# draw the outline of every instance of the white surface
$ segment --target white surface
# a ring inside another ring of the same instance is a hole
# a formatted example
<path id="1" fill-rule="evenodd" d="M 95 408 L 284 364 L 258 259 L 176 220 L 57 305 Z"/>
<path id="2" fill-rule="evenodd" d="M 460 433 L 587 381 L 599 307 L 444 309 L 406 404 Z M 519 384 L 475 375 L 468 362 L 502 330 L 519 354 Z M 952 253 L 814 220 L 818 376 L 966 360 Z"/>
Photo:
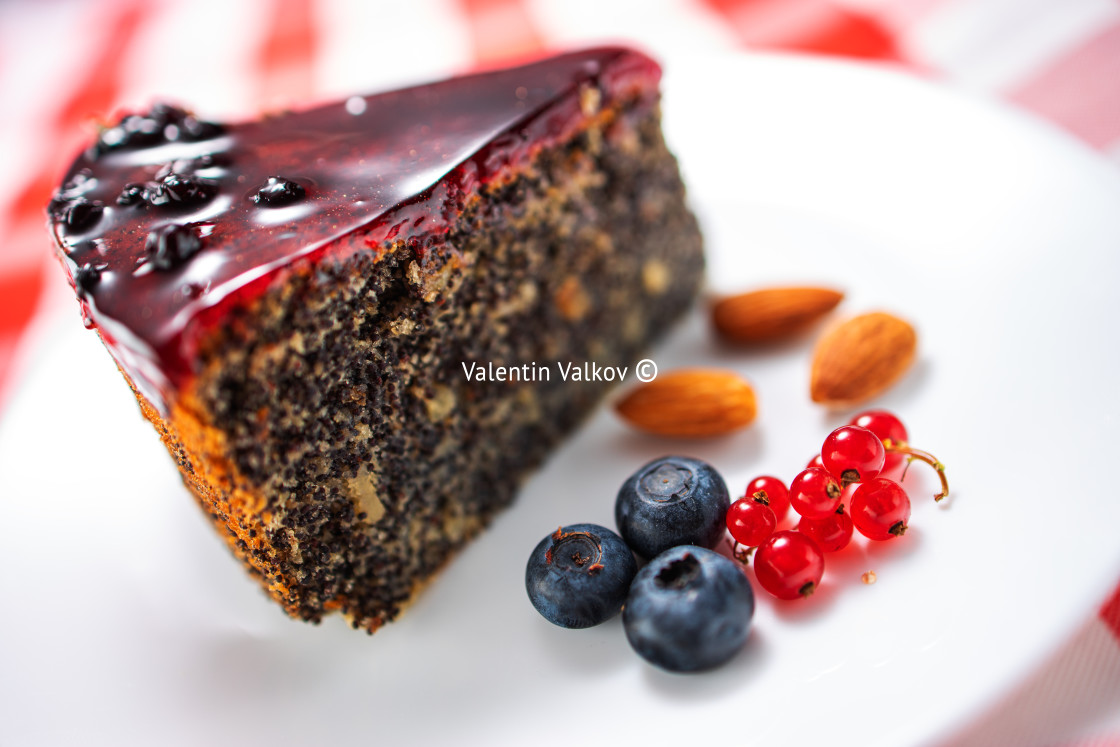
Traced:
<path id="1" fill-rule="evenodd" d="M 809 341 L 749 354 L 713 343 L 698 310 L 654 356 L 664 370 L 683 363 L 730 366 L 753 380 L 761 402 L 758 423 L 741 435 L 709 442 L 671 442 L 632 434 L 605 408 L 535 476 L 514 507 L 440 576 L 401 620 L 369 639 L 333 619 L 318 628 L 287 620 L 243 573 L 180 485 L 176 471 L 97 340 L 73 318 L 51 341 L 0 428 L 0 744 L 320 744 L 345 735 L 380 744 L 624 743 L 641 734 L 641 744 L 906 744 L 931 742 L 959 728 L 1016 685 L 1075 632 L 1120 577 L 1120 505 L 1112 485 L 1120 356 L 1108 326 L 1119 319 L 1120 178 L 1104 162 L 1043 126 L 899 75 L 834 63 L 758 56 L 676 64 L 666 82 L 666 124 L 706 230 L 713 289 L 730 291 L 773 282 L 826 282 L 848 290 L 845 313 L 886 307 L 915 321 L 922 346 L 915 370 L 880 401 L 907 421 L 913 441 L 945 460 L 955 494 L 947 506 L 933 506 L 934 481 L 916 465 L 908 482 L 916 503 L 910 531 L 903 539 L 829 557 L 825 586 L 807 602 L 782 604 L 760 592 L 755 626 L 744 652 L 720 671 L 700 676 L 671 676 L 645 665 L 627 646 L 618 619 L 586 632 L 556 629 L 537 615 L 523 594 L 524 563 L 535 542 L 562 522 L 611 523 L 614 491 L 631 470 L 655 455 L 680 450 L 714 462 L 737 492 L 757 473 L 795 474 L 842 416 L 823 413 L 806 398 Z M 857 580 L 869 568 L 879 575 L 873 587 Z"/>

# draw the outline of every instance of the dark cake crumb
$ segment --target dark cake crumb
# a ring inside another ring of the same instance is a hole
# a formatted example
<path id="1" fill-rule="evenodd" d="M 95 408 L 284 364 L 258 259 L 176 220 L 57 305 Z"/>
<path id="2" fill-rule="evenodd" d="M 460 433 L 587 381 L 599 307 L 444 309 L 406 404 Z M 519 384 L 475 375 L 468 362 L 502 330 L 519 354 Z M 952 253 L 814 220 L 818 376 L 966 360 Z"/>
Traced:
<path id="1" fill-rule="evenodd" d="M 433 247 L 406 245 L 380 259 L 368 254 L 309 272 L 295 272 L 281 288 L 231 322 L 226 338 L 215 344 L 216 362 L 202 379 L 201 395 L 229 443 L 238 472 L 258 492 L 275 497 L 264 549 L 247 551 L 259 565 L 276 568 L 288 587 L 286 603 L 301 618 L 315 622 L 334 604 L 359 627 L 372 629 L 395 617 L 420 584 L 513 498 L 518 482 L 543 459 L 554 444 L 584 418 L 608 384 L 466 382 L 460 369 L 462 361 L 594 360 L 604 365 L 628 365 L 691 303 L 702 275 L 701 244 L 694 219 L 683 206 L 683 188 L 652 111 L 639 121 L 619 123 L 619 132 L 590 152 L 586 137 L 541 154 L 532 168 L 493 188 L 465 207 L 447 238 Z M 581 313 L 573 315 L 562 299 L 574 281 L 582 289 Z M 652 265 L 674 279 L 669 285 L 642 283 Z M 443 283 L 438 300 L 427 300 L 425 281 Z"/>

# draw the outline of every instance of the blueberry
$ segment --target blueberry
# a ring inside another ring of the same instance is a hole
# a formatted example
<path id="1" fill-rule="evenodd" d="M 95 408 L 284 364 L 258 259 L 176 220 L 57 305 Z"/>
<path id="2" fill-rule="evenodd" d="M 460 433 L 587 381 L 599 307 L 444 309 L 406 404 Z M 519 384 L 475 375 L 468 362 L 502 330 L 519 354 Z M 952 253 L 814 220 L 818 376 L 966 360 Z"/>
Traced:
<path id="1" fill-rule="evenodd" d="M 74 203 L 84 201 L 84 195 L 97 186 L 98 182 L 92 175 L 92 170 L 83 168 L 71 176 L 54 194 L 49 204 L 48 209 L 52 218 L 56 220 L 65 220 L 69 206 Z"/>
<path id="2" fill-rule="evenodd" d="M 107 149 L 139 148 L 157 145 L 164 140 L 163 132 L 164 124 L 160 118 L 137 115 L 130 115 L 123 118 L 119 124 L 102 132 L 101 139 Z"/>
<path id="3" fill-rule="evenodd" d="M 586 628 L 602 623 L 619 612 L 638 567 L 630 550 L 617 534 L 601 526 L 583 523 L 562 527 L 542 540 L 531 553 L 526 569 L 525 582 L 530 600 L 539 613 L 552 623 L 567 628 Z"/>
<path id="4" fill-rule="evenodd" d="M 222 134 L 224 128 L 217 124 L 201 120 L 181 108 L 172 105 L 156 103 L 147 114 L 133 114 L 125 116 L 115 125 L 102 130 L 96 142 L 87 153 L 92 160 L 112 151 L 151 147 L 175 140 L 198 141 L 212 138 Z"/>
<path id="5" fill-rule="evenodd" d="M 196 205 L 204 203 L 212 198 L 216 191 L 215 186 L 209 181 L 190 175 L 185 175 L 174 173 L 170 173 L 162 178 L 156 189 L 149 197 L 149 202 L 154 205 Z"/>
<path id="6" fill-rule="evenodd" d="M 86 263 L 78 268 L 74 275 L 74 279 L 78 292 L 81 297 L 87 297 L 93 290 L 100 281 L 102 272 L 106 266 L 104 265 L 94 265 L 90 263 Z"/>
<path id="7" fill-rule="evenodd" d="M 725 663 L 740 650 L 747 638 L 754 609 L 754 595 L 746 575 L 735 562 L 710 550 L 694 546 L 679 546 L 658 555 L 636 575 L 623 611 L 623 625 L 630 644 L 641 656 L 654 665 L 673 672 L 693 672 L 711 669 Z"/>
<path id="8" fill-rule="evenodd" d="M 700 460 L 686 457 L 670 456 L 651 461 L 636 472 L 622 485 L 616 500 L 615 517 L 620 534 L 638 555 L 647 559 L 677 545 L 696 545 L 710 548 L 715 546 L 725 534 L 725 517 L 730 504 L 727 487 L 719 473 L 710 465 Z"/>
<path id="9" fill-rule="evenodd" d="M 292 180 L 281 177 L 268 177 L 267 183 L 258 190 L 252 199 L 256 204 L 268 207 L 278 207 L 290 204 L 302 199 L 305 195 L 305 188 Z"/>
<path id="10" fill-rule="evenodd" d="M 65 224 L 70 231 L 81 232 L 87 230 L 97 223 L 100 219 L 104 209 L 101 203 L 79 198 L 71 203 L 65 210 L 63 218 Z"/>
<path id="11" fill-rule="evenodd" d="M 215 138 L 224 133 L 225 128 L 218 124 L 212 122 L 200 120 L 192 115 L 188 115 L 181 121 L 180 128 L 179 137 L 184 140 L 191 141 L 197 141 Z"/>
<path id="12" fill-rule="evenodd" d="M 148 261 L 158 270 L 163 271 L 172 270 L 186 262 L 202 248 L 202 239 L 192 226 L 169 224 L 153 230 L 147 237 L 145 247 Z"/>
<path id="13" fill-rule="evenodd" d="M 127 206 L 143 204 L 145 200 L 146 190 L 144 184 L 134 183 L 130 183 L 125 185 L 116 199 L 116 204 L 120 206 Z"/>

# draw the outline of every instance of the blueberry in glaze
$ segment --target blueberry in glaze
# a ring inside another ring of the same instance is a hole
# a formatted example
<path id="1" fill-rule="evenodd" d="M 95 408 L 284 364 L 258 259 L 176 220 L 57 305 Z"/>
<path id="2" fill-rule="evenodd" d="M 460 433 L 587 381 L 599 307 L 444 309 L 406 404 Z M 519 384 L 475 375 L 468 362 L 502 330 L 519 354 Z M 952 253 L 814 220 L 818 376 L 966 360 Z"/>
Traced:
<path id="1" fill-rule="evenodd" d="M 531 553 L 526 569 L 525 582 L 530 601 L 540 614 L 556 625 L 567 628 L 585 628 L 597 625 L 614 616 L 621 608 L 637 570 L 636 562 L 630 550 L 618 535 L 608 529 L 594 524 L 582 523 L 559 528 L 540 542 Z"/>
<path id="2" fill-rule="evenodd" d="M 116 199 L 117 206 L 128 206 L 145 204 L 146 200 L 146 189 L 144 185 L 139 183 L 129 183 L 124 186 Z"/>
<path id="3" fill-rule="evenodd" d="M 189 226 L 173 224 L 169 224 L 152 231 L 148 236 L 145 245 L 150 263 L 158 270 L 166 271 L 171 270 L 186 262 L 202 248 L 202 240 L 196 230 Z"/>
<path id="4" fill-rule="evenodd" d="M 120 150 L 132 150 L 160 145 L 170 141 L 198 141 L 212 138 L 221 134 L 223 130 L 219 125 L 198 119 L 193 115 L 178 107 L 162 103 L 154 105 L 147 114 L 131 114 L 124 117 L 116 125 L 103 129 L 87 155 L 92 161 L 107 153 Z"/>
<path id="5" fill-rule="evenodd" d="M 164 123 L 157 118 L 138 115 L 128 115 L 123 118 L 119 124 L 102 131 L 98 140 L 97 146 L 101 152 L 152 146 L 159 144 L 165 140 L 164 133 Z"/>
<path id="6" fill-rule="evenodd" d="M 103 266 L 96 266 L 89 263 L 84 263 L 77 271 L 74 276 L 75 284 L 80 296 L 87 296 L 99 282 L 101 278 L 101 273 L 104 268 Z"/>
<path id="7" fill-rule="evenodd" d="M 103 212 L 103 207 L 100 203 L 79 199 L 70 204 L 65 210 L 63 217 L 66 226 L 70 231 L 81 232 L 93 227 L 99 220 Z"/>
<path id="8" fill-rule="evenodd" d="M 288 205 L 300 200 L 305 196 L 305 190 L 301 185 L 291 180 L 281 177 L 269 176 L 266 184 L 259 189 L 252 199 L 256 204 L 266 207 L 278 207 Z"/>
<path id="9" fill-rule="evenodd" d="M 712 466 L 698 459 L 669 455 L 650 462 L 631 475 L 622 486 L 616 499 L 615 516 L 619 532 L 629 546 L 640 556 L 647 559 L 677 545 L 695 545 L 712 548 L 724 537 L 726 513 L 730 505 L 729 494 L 724 480 Z"/>
<path id="10" fill-rule="evenodd" d="M 67 219 L 66 214 L 69 206 L 76 201 L 85 201 L 84 194 L 97 187 L 97 180 L 92 177 L 92 172 L 87 168 L 83 168 L 75 173 L 57 189 L 48 205 L 48 212 L 52 219 L 65 223 Z"/>
<path id="11" fill-rule="evenodd" d="M 211 139 L 223 134 L 224 128 L 217 123 L 201 120 L 192 115 L 186 115 L 178 126 L 180 139 L 191 142 Z"/>
<path id="12" fill-rule="evenodd" d="M 696 672 L 712 669 L 725 663 L 741 649 L 747 638 L 754 609 L 754 594 L 747 577 L 735 562 L 708 549 L 692 546 L 682 546 L 668 550 L 654 558 L 635 577 L 623 611 L 623 625 L 629 642 L 636 652 L 652 664 L 672 672 Z"/>
<path id="13" fill-rule="evenodd" d="M 207 181 L 191 175 L 185 175 L 172 172 L 163 177 L 155 191 L 149 196 L 148 201 L 154 205 L 180 205 L 185 206 L 198 205 L 204 203 L 213 197 L 216 191 L 214 185 Z"/>

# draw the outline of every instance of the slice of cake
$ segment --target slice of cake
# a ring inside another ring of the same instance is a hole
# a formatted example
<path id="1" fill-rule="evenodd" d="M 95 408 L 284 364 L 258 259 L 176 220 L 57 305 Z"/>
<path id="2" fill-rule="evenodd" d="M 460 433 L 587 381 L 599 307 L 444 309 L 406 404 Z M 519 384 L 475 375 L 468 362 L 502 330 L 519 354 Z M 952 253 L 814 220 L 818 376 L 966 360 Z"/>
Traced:
<path id="1" fill-rule="evenodd" d="M 89 325 L 97 330 L 194 493 L 235 552 L 291 615 L 313 622 L 335 609 L 369 632 L 395 617 L 426 579 L 512 499 L 520 481 L 595 406 L 609 382 L 564 380 L 556 364 L 628 366 L 690 305 L 702 278 L 701 239 L 659 124 L 658 65 L 642 54 L 621 47 L 571 53 L 510 70 L 484 73 L 227 126 L 208 122 L 163 104 L 105 129 L 73 166 L 49 208 L 53 232 Z"/>

